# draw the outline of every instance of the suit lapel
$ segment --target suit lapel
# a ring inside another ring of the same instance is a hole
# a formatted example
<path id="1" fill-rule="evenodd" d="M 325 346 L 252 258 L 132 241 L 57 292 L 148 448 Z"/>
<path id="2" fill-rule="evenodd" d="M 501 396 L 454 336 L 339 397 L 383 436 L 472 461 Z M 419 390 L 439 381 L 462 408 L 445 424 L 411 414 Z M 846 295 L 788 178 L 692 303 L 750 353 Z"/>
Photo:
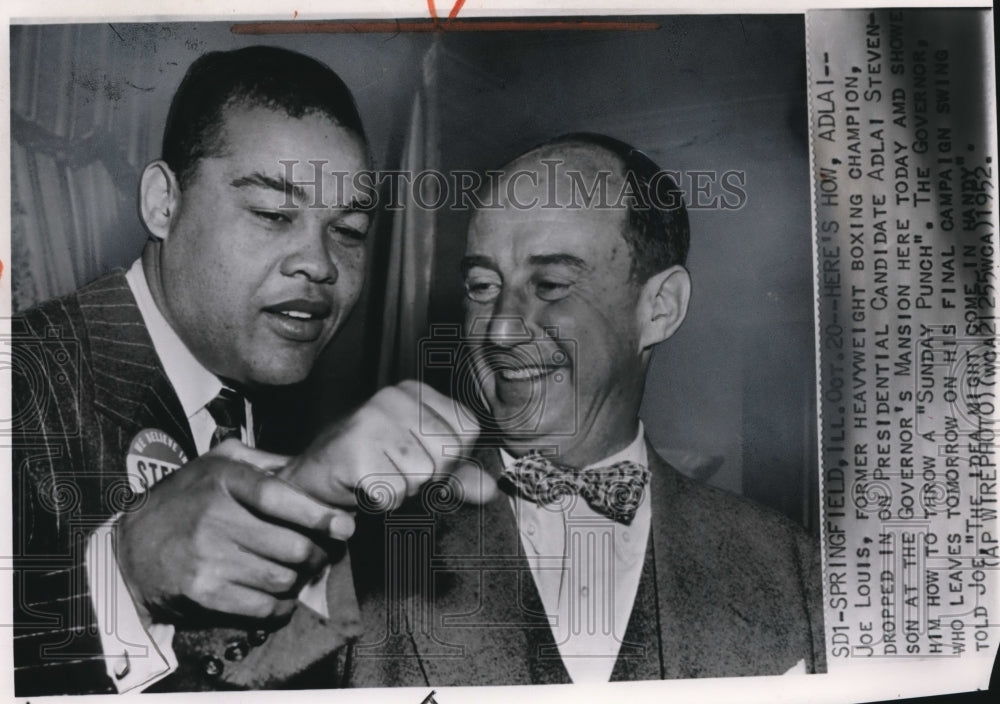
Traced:
<path id="1" fill-rule="evenodd" d="M 693 625 L 701 621 L 705 614 L 690 611 L 693 606 L 701 601 L 692 591 L 694 581 L 684 578 L 695 546 L 691 529 L 679 520 L 676 503 L 677 485 L 677 471 L 661 459 L 647 442 L 647 451 L 652 472 L 651 488 L 653 516 L 650 539 L 655 550 L 656 589 L 663 676 L 668 679 L 690 677 L 683 655 L 695 644 L 695 650 L 700 652 L 703 640 L 701 630 Z"/>
<path id="2" fill-rule="evenodd" d="M 150 428 L 163 431 L 177 442 L 191 461 L 198 454 L 188 422 L 176 393 L 167 378 L 125 276 L 121 273 L 114 273 L 98 280 L 77 292 L 77 298 L 86 330 L 94 379 L 94 404 L 102 418 L 117 431 L 107 435 L 116 441 L 117 466 L 104 468 L 109 474 L 105 484 L 118 482 L 126 467 L 126 458 L 132 438 L 142 429 Z M 178 670 L 150 689 L 163 691 L 216 688 L 218 683 L 207 683 L 187 661 L 190 649 L 180 636 L 187 632 L 180 627 L 174 641 L 174 649 L 180 661 Z M 109 495 L 109 485 L 100 495 Z"/>
<path id="3" fill-rule="evenodd" d="M 431 544 L 435 546 L 430 575 L 431 583 L 424 586 L 424 623 L 411 623 L 415 646 L 428 682 L 437 685 L 490 685 L 569 682 L 557 649 L 528 564 L 525 558 L 515 520 L 506 495 L 499 493 L 495 499 L 482 506 L 463 505 L 451 513 L 437 512 Z M 495 477 L 499 472 L 499 458 L 496 450 L 482 450 L 472 459 Z"/>
<path id="4" fill-rule="evenodd" d="M 647 544 L 640 580 L 625 634 L 611 677 L 611 681 L 655 680 L 663 678 L 663 650 L 659 628 L 659 613 L 654 538 L 650 535 Z"/>
<path id="5" fill-rule="evenodd" d="M 655 546 L 655 562 L 664 676 L 669 679 L 730 675 L 744 671 L 746 666 L 724 640 L 727 634 L 747 633 L 746 617 L 729 603 L 730 598 L 721 582 L 715 555 L 719 549 L 717 533 L 710 524 L 727 518 L 711 512 L 684 487 L 684 478 L 647 446 L 654 478 L 652 538 Z"/>
<path id="6" fill-rule="evenodd" d="M 197 453 L 188 423 L 179 400 L 162 367 L 124 274 L 115 272 L 80 290 L 77 295 L 89 340 L 95 382 L 95 405 L 107 417 L 131 434 L 148 427 L 163 430 L 181 445 L 189 459 L 193 459 Z"/>

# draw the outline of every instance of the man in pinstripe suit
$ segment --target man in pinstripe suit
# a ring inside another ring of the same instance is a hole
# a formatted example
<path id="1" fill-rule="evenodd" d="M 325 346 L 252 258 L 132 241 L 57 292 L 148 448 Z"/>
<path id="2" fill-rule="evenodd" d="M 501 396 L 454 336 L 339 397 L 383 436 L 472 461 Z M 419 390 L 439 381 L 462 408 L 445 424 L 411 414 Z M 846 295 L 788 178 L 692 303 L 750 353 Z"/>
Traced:
<path id="1" fill-rule="evenodd" d="M 173 99 L 164 137 L 162 158 L 146 167 L 140 185 L 140 214 L 151 237 L 129 271 L 109 274 L 75 293 L 30 310 L 12 323 L 20 367 L 12 388 L 18 431 L 14 439 L 15 681 L 17 695 L 336 685 L 336 651 L 358 633 L 359 619 L 343 545 L 355 527 L 350 513 L 316 502 L 284 477 L 303 462 L 258 450 L 251 398 L 262 390 L 302 382 L 357 300 L 363 281 L 370 204 L 334 176 L 369 168 L 368 147 L 359 115 L 347 86 L 328 67 L 302 55 L 274 48 L 252 47 L 232 52 L 208 54 L 194 63 Z M 329 503 L 351 508 L 362 468 L 386 476 L 401 500 L 442 467 L 440 451 L 422 444 L 411 430 L 428 409 L 439 418 L 441 444 L 467 444 L 445 417 L 452 402 L 414 384 L 385 389 L 340 426 L 326 430 L 306 455 L 313 470 L 296 475 L 296 482 L 322 484 Z"/>

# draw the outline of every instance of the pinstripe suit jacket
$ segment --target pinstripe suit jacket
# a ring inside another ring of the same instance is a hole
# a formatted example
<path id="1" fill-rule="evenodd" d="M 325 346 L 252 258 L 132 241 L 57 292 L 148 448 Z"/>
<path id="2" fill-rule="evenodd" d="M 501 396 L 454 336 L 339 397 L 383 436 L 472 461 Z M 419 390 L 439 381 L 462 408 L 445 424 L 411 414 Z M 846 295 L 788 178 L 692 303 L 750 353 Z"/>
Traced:
<path id="1" fill-rule="evenodd" d="M 790 521 L 747 501 L 689 479 L 668 465 L 650 446 L 652 525 L 640 582 L 623 643 L 612 674 L 612 681 L 783 674 L 803 659 L 809 672 L 825 670 L 818 544 Z M 349 677 L 351 686 L 450 686 L 569 683 L 530 571 L 507 496 L 501 495 L 484 506 L 441 505 L 443 494 L 424 493 L 424 501 L 383 518 L 372 517 L 370 546 L 352 546 L 366 635 L 352 649 Z M 480 464 L 496 475 L 501 467 L 495 449 L 478 454 Z"/>
<path id="2" fill-rule="evenodd" d="M 143 428 L 159 428 L 175 439 L 191 459 L 198 454 L 179 401 L 162 368 L 123 273 L 111 273 L 71 295 L 41 305 L 12 320 L 14 363 L 13 509 L 15 629 L 14 654 L 16 695 L 116 692 L 106 671 L 84 568 L 84 549 L 91 531 L 116 513 L 135 508 L 144 497 L 130 492 L 124 462 L 131 439 Z M 326 622 L 307 609 L 297 609 L 292 621 L 242 662 L 227 663 L 222 678 L 207 678 L 201 671 L 198 652 L 177 652 L 180 669 L 157 685 L 160 691 L 284 686 L 297 674 L 330 654 L 358 629 L 351 582 L 339 570 L 331 577 L 329 597 L 346 606 Z M 213 629 L 205 632 L 199 643 L 211 648 L 243 630 Z"/>

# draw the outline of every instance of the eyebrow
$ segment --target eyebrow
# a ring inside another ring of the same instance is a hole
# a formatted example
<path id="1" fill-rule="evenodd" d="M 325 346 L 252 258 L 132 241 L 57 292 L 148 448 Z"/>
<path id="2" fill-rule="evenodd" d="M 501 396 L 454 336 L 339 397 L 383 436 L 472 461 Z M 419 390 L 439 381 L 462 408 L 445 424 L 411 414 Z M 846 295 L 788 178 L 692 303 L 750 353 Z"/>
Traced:
<path id="1" fill-rule="evenodd" d="M 273 177 L 259 172 L 255 172 L 249 175 L 240 177 L 231 181 L 231 186 L 237 188 L 256 187 L 270 189 L 287 195 L 291 195 L 301 200 L 307 199 L 305 189 L 300 186 L 288 181 L 282 177 Z M 369 197 L 361 198 L 355 196 L 344 210 L 349 213 L 358 212 L 369 214 L 373 207 L 374 201 Z"/>
<path id="2" fill-rule="evenodd" d="M 528 263 L 533 266 L 567 266 L 584 271 L 590 271 L 592 267 L 579 257 L 566 253 L 532 255 L 528 259 Z M 461 270 L 463 275 L 467 274 L 470 269 L 477 267 L 488 269 L 500 273 L 499 267 L 492 258 L 481 255 L 464 256 L 461 262 Z"/>
<path id="3" fill-rule="evenodd" d="M 231 185 L 236 188 L 255 187 L 265 188 L 295 196 L 301 199 L 305 198 L 305 190 L 300 186 L 294 184 L 281 177 L 274 177 L 268 176 L 259 172 L 255 172 L 249 175 L 240 177 L 231 181 Z"/>
<path id="4" fill-rule="evenodd" d="M 344 210 L 349 213 L 352 212 L 360 212 L 367 215 L 374 209 L 374 201 L 370 198 L 365 198 L 353 197 L 348 205 Z"/>
<path id="5" fill-rule="evenodd" d="M 548 254 L 534 255 L 530 256 L 528 260 L 531 265 L 536 266 L 568 266 L 588 272 L 592 268 L 581 258 L 570 254 L 562 253 Z"/>
<path id="6" fill-rule="evenodd" d="M 462 258 L 460 267 L 463 275 L 467 274 L 470 269 L 477 267 L 488 269 L 493 271 L 499 273 L 499 268 L 495 262 L 489 257 L 478 255 L 471 255 Z"/>

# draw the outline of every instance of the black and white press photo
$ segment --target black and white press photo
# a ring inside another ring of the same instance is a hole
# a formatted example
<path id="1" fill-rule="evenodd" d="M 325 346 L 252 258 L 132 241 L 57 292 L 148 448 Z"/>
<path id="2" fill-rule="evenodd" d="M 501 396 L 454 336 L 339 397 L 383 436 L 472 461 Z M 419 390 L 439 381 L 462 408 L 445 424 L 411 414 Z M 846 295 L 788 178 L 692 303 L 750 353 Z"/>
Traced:
<path id="1" fill-rule="evenodd" d="M 216 16 L 206 20 L 10 21 L 10 235 L 0 274 L 10 293 L 0 347 L 9 412 L 0 429 L 10 474 L 11 682 L 13 696 L 307 690 L 314 696 L 382 696 L 445 704 L 463 687 L 533 686 L 524 696 L 633 691 L 613 683 L 659 681 L 657 695 L 677 685 L 821 691 L 838 670 L 924 656 L 942 668 L 957 639 L 984 662 L 996 649 L 986 623 L 996 607 L 992 474 L 992 294 L 996 129 L 978 118 L 971 64 L 987 9 L 933 18 L 910 11 L 773 14 L 484 16 L 459 5 L 391 18 Z M 953 187 L 968 197 L 972 214 L 924 206 Z M 959 583 L 969 612 L 933 609 Z M 922 71 L 937 72 L 937 103 L 919 100 Z M 967 173 L 940 174 L 962 138 Z M 944 518 L 982 521 L 964 544 Z"/>

